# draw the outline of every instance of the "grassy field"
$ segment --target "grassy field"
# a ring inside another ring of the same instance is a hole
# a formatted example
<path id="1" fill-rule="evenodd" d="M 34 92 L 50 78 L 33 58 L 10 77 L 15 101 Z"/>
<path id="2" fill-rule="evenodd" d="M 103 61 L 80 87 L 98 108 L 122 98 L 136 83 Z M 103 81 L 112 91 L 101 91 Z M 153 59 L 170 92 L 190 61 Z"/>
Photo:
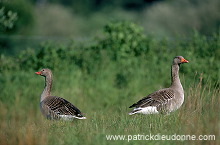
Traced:
<path id="1" fill-rule="evenodd" d="M 220 39 L 219 35 L 214 35 L 211 40 L 197 34 L 189 38 L 189 40 L 160 40 L 153 38 L 146 38 L 139 33 L 139 30 L 134 24 L 128 25 L 121 24 L 111 25 L 107 28 L 110 34 L 96 44 L 90 47 L 66 46 L 59 46 L 55 44 L 44 46 L 37 51 L 28 50 L 18 57 L 1 55 L 0 72 L 0 145 L 12 145 L 16 144 L 23 145 L 59 145 L 92 144 L 98 145 L 113 144 L 190 144 L 199 145 L 203 144 L 214 145 L 220 144 L 220 116 L 219 112 L 220 108 L 220 99 L 219 78 L 220 74 L 219 61 L 219 53 Z M 138 115 L 128 116 L 129 106 L 143 97 L 161 88 L 169 87 L 170 81 L 170 67 L 173 57 L 177 55 L 182 55 L 190 63 L 181 65 L 180 72 L 181 81 L 185 91 L 185 100 L 183 106 L 178 110 L 168 115 Z M 39 106 L 39 98 L 44 86 L 44 79 L 33 73 L 44 67 L 48 67 L 52 69 L 54 78 L 54 82 L 52 90 L 52 95 L 60 96 L 68 100 L 79 108 L 87 118 L 86 120 L 76 120 L 72 122 L 56 121 L 46 120 L 41 114 Z M 126 140 L 122 141 L 107 140 L 106 135 L 139 135 L 175 135 L 197 135 L 215 135 L 215 140 L 189 141 L 157 141 L 149 140 L 140 141 L 136 140 L 130 141 Z M 136 38 L 131 39 L 129 33 Z"/>
<path id="2" fill-rule="evenodd" d="M 159 87 L 159 84 L 151 84 L 145 83 L 147 78 L 137 78 L 138 82 L 134 80 L 133 84 L 124 89 L 114 89 L 110 83 L 106 84 L 107 79 L 103 79 L 105 75 L 101 76 L 95 80 L 86 78 L 79 72 L 72 72 L 68 74 L 56 72 L 54 75 L 53 95 L 61 96 L 78 106 L 88 119 L 86 120 L 77 120 L 73 122 L 53 121 L 49 121 L 42 117 L 39 108 L 39 97 L 43 88 L 44 80 L 40 76 L 35 76 L 34 72 L 12 72 L 4 75 L 8 79 L 4 84 L 5 88 L 1 93 L 5 95 L 1 97 L 0 113 L 1 119 L 0 144 L 3 145 L 19 144 L 23 145 L 28 144 L 54 145 L 81 144 L 127 144 L 127 141 L 107 141 L 106 135 L 120 135 L 153 134 L 170 135 L 174 134 L 187 135 L 215 135 L 216 141 L 166 141 L 162 142 L 156 141 L 130 141 L 129 144 L 138 144 L 142 143 L 153 144 L 213 144 L 219 144 L 219 120 L 220 116 L 218 111 L 220 108 L 219 104 L 220 100 L 219 95 L 219 89 L 215 88 L 211 88 L 211 84 L 207 83 L 202 86 L 202 77 L 196 74 L 195 79 L 201 79 L 199 83 L 192 83 L 188 85 L 184 83 L 188 76 L 181 77 L 185 90 L 185 101 L 182 107 L 177 111 L 166 116 L 160 115 L 140 115 L 128 116 L 129 111 L 128 106 L 142 97 Z M 149 73 L 149 77 L 155 74 Z M 165 76 L 167 80 L 170 77 Z"/>

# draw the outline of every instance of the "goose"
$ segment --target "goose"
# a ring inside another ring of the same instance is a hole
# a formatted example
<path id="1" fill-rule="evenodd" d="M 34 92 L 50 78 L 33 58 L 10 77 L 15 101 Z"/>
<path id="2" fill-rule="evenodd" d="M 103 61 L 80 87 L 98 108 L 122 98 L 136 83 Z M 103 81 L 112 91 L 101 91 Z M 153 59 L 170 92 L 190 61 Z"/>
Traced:
<path id="1" fill-rule="evenodd" d="M 35 74 L 43 76 L 45 79 L 45 86 L 43 91 L 40 97 L 40 108 L 42 113 L 47 119 L 54 120 L 67 120 L 69 121 L 75 119 L 86 119 L 86 117 L 84 117 L 79 109 L 72 104 L 66 100 L 62 98 L 55 96 L 51 96 L 52 80 L 52 71 L 49 69 L 45 68 L 38 72 L 35 72 Z"/>
<path id="2" fill-rule="evenodd" d="M 188 61 L 181 56 L 176 56 L 175 58 L 174 56 L 173 62 L 171 68 L 171 86 L 168 88 L 161 89 L 152 93 L 138 101 L 139 102 L 135 103 L 128 108 L 134 108 L 129 114 L 129 115 L 138 114 L 136 113 L 145 114 L 156 114 L 160 113 L 164 114 L 168 114 L 173 111 L 177 110 L 183 104 L 184 100 L 184 91 L 179 78 L 179 72 L 180 64 L 184 63 L 188 63 Z"/>

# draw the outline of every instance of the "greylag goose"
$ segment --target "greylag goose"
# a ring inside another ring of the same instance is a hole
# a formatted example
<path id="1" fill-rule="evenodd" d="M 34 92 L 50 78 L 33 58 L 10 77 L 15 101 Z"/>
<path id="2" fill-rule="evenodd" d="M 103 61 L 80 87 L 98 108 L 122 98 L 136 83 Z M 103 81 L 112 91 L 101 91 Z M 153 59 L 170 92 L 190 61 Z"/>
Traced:
<path id="1" fill-rule="evenodd" d="M 173 62 L 171 68 L 171 85 L 169 88 L 161 89 L 143 98 L 129 107 L 129 108 L 136 107 L 128 114 L 130 115 L 137 114 L 135 113 L 148 114 L 155 114 L 160 113 L 167 114 L 173 111 L 178 109 L 183 104 L 184 100 L 184 91 L 179 78 L 179 70 L 180 64 L 184 63 L 188 63 L 188 61 L 181 56 L 176 56 L 175 58 L 174 56 Z"/>
<path id="2" fill-rule="evenodd" d="M 40 106 L 42 114 L 48 119 L 57 120 L 57 119 L 68 120 L 73 120 L 74 118 L 79 119 L 87 119 L 81 113 L 81 111 L 76 107 L 66 100 L 62 98 L 50 95 L 52 86 L 52 73 L 50 69 L 46 69 L 46 68 L 38 72 L 35 72 L 35 74 L 45 77 L 45 86 L 43 91 L 40 97 Z"/>

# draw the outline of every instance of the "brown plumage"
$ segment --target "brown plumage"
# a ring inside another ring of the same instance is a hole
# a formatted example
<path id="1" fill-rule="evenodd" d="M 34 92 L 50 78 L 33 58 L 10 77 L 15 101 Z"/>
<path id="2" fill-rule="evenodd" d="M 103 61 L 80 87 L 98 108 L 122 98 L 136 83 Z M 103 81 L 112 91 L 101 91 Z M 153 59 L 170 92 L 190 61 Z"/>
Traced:
<path id="1" fill-rule="evenodd" d="M 187 59 L 186 61 L 182 56 L 176 56 L 173 61 L 173 63 L 171 69 L 171 85 L 169 88 L 161 89 L 143 98 L 129 107 L 130 108 L 135 107 L 134 110 L 129 113 L 129 115 L 132 115 L 137 113 L 148 114 L 164 113 L 168 113 L 173 111 L 179 108 L 182 104 L 184 100 L 184 91 L 181 84 L 179 77 L 179 68 L 180 64 L 184 63 L 188 63 Z"/>
<path id="2" fill-rule="evenodd" d="M 34 73 L 45 77 L 45 86 L 40 98 L 40 105 L 41 111 L 44 116 L 49 119 L 56 119 L 71 120 L 75 118 L 80 119 L 86 119 L 86 117 L 83 117 L 80 110 L 76 107 L 66 100 L 62 98 L 50 95 L 52 84 L 52 73 L 50 69 L 42 69 L 41 71 Z"/>

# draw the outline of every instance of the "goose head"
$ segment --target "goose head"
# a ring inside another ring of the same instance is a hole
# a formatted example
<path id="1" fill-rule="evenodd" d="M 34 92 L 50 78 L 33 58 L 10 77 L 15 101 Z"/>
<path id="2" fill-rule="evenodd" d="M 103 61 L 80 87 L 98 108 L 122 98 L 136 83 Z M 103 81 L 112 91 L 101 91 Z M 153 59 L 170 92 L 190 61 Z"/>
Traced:
<path id="1" fill-rule="evenodd" d="M 46 76 L 50 76 L 52 73 L 50 69 L 45 68 L 39 71 L 40 72 L 35 72 L 35 74 L 40 75 L 46 77 Z"/>
<path id="2" fill-rule="evenodd" d="M 183 63 L 188 63 L 190 61 L 188 61 L 181 56 L 176 56 L 175 58 L 174 56 L 173 63 L 174 64 L 178 64 L 179 65 Z"/>

